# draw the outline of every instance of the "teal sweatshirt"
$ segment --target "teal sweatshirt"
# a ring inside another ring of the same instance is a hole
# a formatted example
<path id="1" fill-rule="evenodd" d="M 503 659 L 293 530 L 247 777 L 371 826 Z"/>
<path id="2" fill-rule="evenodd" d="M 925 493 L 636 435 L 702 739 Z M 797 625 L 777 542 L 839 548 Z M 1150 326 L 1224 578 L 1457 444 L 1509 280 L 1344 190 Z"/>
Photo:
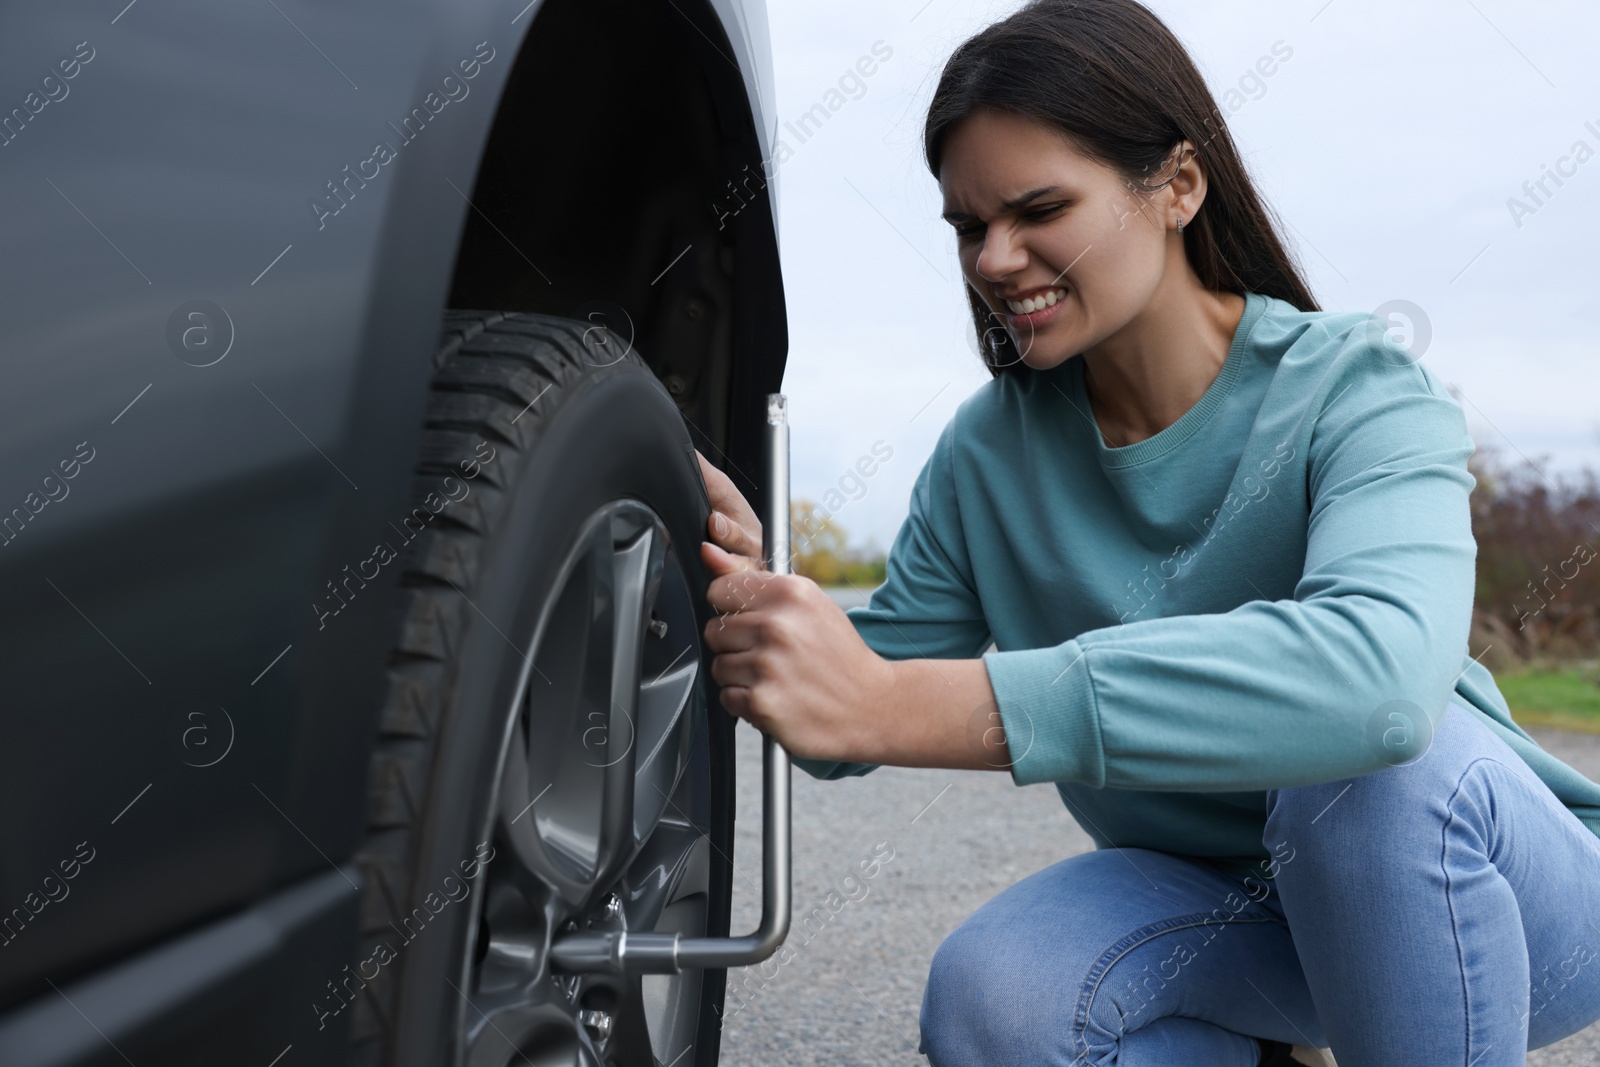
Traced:
<path id="1" fill-rule="evenodd" d="M 1282 300 L 1251 292 L 1221 371 L 1193 408 L 1154 436 L 1121 448 L 1105 445 L 1091 416 L 1079 355 L 1051 369 L 988 381 L 961 403 L 914 482 L 908 515 L 889 550 L 885 583 L 848 616 L 867 645 L 889 660 L 975 658 L 982 653 L 1019 785 L 1050 782 L 1096 847 L 1143 847 L 1209 860 L 1237 874 L 1267 860 L 1264 790 L 1364 776 L 1422 753 L 1452 696 L 1481 717 L 1591 830 L 1600 835 L 1600 786 L 1545 751 L 1514 722 L 1490 672 L 1467 654 L 1476 552 L 1469 511 L 1471 441 L 1462 409 L 1431 372 L 1364 313 L 1301 312 Z M 824 779 L 869 773 L 876 764 L 795 759 L 805 772 Z"/>

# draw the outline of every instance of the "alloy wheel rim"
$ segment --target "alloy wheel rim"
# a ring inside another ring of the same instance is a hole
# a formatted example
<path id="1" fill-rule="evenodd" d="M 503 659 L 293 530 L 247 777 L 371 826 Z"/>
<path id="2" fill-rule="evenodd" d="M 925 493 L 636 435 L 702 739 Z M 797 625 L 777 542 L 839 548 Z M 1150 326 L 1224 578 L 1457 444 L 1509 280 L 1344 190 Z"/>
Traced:
<path id="1" fill-rule="evenodd" d="M 685 1067 L 699 1021 L 701 971 L 627 977 L 551 973 L 551 938 L 572 930 L 667 930 L 698 937 L 706 932 L 711 840 L 693 821 L 688 766 L 705 708 L 698 618 L 677 548 L 658 514 L 638 500 L 620 499 L 601 506 L 581 523 L 523 648 L 516 700 L 506 715 L 499 760 L 480 839 L 494 848 L 475 882 L 469 943 L 460 969 L 457 1062 L 468 1067 L 577 1067 Z"/>

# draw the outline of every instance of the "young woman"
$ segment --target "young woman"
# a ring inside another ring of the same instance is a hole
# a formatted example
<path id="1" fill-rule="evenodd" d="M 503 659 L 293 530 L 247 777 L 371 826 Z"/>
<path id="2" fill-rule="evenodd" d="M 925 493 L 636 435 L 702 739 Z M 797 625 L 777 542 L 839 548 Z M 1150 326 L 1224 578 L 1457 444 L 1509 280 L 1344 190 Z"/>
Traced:
<path id="1" fill-rule="evenodd" d="M 1316 1063 L 1329 1045 L 1343 1067 L 1501 1067 L 1600 1018 L 1600 788 L 1539 748 L 1512 720 L 1490 674 L 1466 654 L 1475 578 L 1466 420 L 1439 380 L 1367 315 L 1320 312 L 1278 237 L 1202 78 L 1170 30 L 1134 0 L 1039 0 L 961 45 L 947 63 L 927 116 L 924 150 L 955 233 L 978 338 L 994 378 L 961 404 L 914 483 L 908 516 L 890 550 L 886 583 L 847 616 L 808 579 L 762 572 L 760 523 L 726 477 L 701 459 L 714 510 L 702 555 L 715 577 L 706 597 L 722 615 L 705 629 L 725 708 L 778 739 L 809 774 L 828 779 L 888 765 L 1008 770 L 1018 785 L 1050 782 L 1097 847 L 1027 877 L 984 903 L 937 950 L 922 1005 L 920 1050 L 938 1067 L 1113 1063 L 1126 1067 Z"/>

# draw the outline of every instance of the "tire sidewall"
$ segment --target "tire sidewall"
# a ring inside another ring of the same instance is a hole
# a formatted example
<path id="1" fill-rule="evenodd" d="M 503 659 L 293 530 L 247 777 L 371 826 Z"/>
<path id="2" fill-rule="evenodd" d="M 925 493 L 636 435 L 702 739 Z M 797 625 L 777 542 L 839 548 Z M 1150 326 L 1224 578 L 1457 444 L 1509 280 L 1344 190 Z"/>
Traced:
<path id="1" fill-rule="evenodd" d="M 460 645 L 452 659 L 439 745 L 418 834 L 408 913 L 433 892 L 442 901 L 447 877 L 460 881 L 482 842 L 493 846 L 491 803 L 520 681 L 531 658 L 535 630 L 554 591 L 559 571 L 586 519 L 606 504 L 625 497 L 647 505 L 661 518 L 696 601 L 696 622 L 702 632 L 712 613 L 702 594 L 710 578 L 698 555 L 710 508 L 683 420 L 653 372 L 631 357 L 593 370 L 556 392 L 554 410 L 543 419 L 503 489 L 507 496 L 494 529 L 488 534 L 460 621 Z M 403 963 L 390 1040 L 396 1065 L 454 1063 L 460 1012 L 466 1011 L 463 965 L 486 882 L 480 874 L 466 899 L 446 904 L 411 941 L 396 945 Z M 708 707 L 717 706 L 703 647 L 702 677 L 711 689 Z"/>

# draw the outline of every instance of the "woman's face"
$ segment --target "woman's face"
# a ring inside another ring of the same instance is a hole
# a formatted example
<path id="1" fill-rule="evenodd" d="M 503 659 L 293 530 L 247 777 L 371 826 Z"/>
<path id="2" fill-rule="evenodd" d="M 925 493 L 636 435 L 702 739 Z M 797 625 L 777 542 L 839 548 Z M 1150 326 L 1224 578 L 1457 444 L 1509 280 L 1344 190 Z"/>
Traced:
<path id="1" fill-rule="evenodd" d="M 1025 364 L 1039 370 L 1051 368 L 1118 332 L 1148 306 L 1168 266 L 1168 234 L 1175 227 L 1171 186 L 1148 199 L 1135 194 L 1116 170 L 1079 153 L 1060 132 L 1012 112 L 982 110 L 963 118 L 948 132 L 939 177 L 946 217 L 955 228 L 964 278 L 1006 326 Z"/>

